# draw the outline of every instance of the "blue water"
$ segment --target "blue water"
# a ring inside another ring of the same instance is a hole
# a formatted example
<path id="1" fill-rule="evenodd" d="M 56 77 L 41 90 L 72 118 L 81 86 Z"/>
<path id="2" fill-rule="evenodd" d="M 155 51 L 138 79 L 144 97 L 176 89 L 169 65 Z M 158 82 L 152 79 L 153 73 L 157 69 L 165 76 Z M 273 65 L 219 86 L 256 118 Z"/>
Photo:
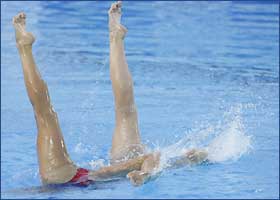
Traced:
<path id="1" fill-rule="evenodd" d="M 74 161 L 81 166 L 91 169 L 108 163 L 108 158 L 114 124 L 114 106 L 109 73 L 109 50 L 107 20 L 107 11 L 111 2 L 1 2 L 1 198 L 279 198 L 279 5 L 274 2 L 254 2 L 123 2 L 123 21 L 129 31 L 125 40 L 127 58 L 134 81 L 136 102 L 138 109 L 140 130 L 143 141 L 153 149 L 158 147 L 168 155 L 177 153 L 184 148 L 195 146 L 209 146 L 212 164 L 189 167 L 173 170 L 163 170 L 158 178 L 140 187 L 134 187 L 126 180 L 115 181 L 95 184 L 85 188 L 77 187 L 41 187 L 38 169 L 36 150 L 36 126 L 31 105 L 26 94 L 20 60 L 17 52 L 11 20 L 20 10 L 26 12 L 28 30 L 34 33 L 37 39 L 33 47 L 35 59 L 43 77 L 47 82 L 54 107 L 57 112 L 69 154 Z"/>

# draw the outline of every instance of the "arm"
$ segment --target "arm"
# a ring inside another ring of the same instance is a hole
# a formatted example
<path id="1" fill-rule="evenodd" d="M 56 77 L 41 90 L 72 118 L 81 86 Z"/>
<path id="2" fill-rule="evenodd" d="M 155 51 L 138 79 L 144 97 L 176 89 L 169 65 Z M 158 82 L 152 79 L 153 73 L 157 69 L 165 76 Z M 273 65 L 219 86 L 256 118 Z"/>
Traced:
<path id="1" fill-rule="evenodd" d="M 127 178 L 129 178 L 131 183 L 135 186 L 138 186 L 143 184 L 150 180 L 152 178 L 157 176 L 159 171 L 160 159 L 160 152 L 154 152 L 154 153 L 147 156 L 142 165 L 140 170 L 137 170 L 137 169 L 127 174 Z"/>
<path id="2" fill-rule="evenodd" d="M 111 166 L 103 167 L 95 171 L 91 171 L 89 175 L 89 178 L 90 180 L 99 181 L 105 180 L 117 177 L 123 177 L 127 175 L 130 172 L 134 170 L 140 170 L 143 163 L 147 158 L 150 155 L 143 155 L 145 156 L 140 156 L 136 158 L 117 164 Z"/>
<path id="3" fill-rule="evenodd" d="M 102 181 L 114 178 L 127 176 L 129 178 L 133 185 L 137 186 L 143 184 L 152 178 L 158 175 L 158 170 L 160 162 L 160 152 L 155 152 L 153 153 L 142 156 L 110 166 L 103 167 L 95 171 L 91 171 L 89 174 L 89 180 L 98 181 Z M 171 168 L 185 166 L 191 164 L 198 164 L 206 160 L 207 156 L 207 152 L 200 150 L 192 150 L 174 160 L 171 165 Z"/>
<path id="4" fill-rule="evenodd" d="M 173 168 L 177 168 L 182 167 L 188 165 L 195 165 L 200 164 L 205 161 L 207 160 L 208 152 L 204 150 L 200 149 L 193 149 L 191 150 L 186 152 L 186 153 L 179 157 L 174 159 L 170 166 Z"/>
<path id="5" fill-rule="evenodd" d="M 157 153 L 150 154 L 144 161 L 142 167 L 141 165 L 141 170 L 135 170 L 127 174 L 127 176 L 130 180 L 133 185 L 137 186 L 141 185 L 145 183 L 151 179 L 157 177 L 162 169 L 159 169 L 160 165 L 160 152 L 155 152 Z M 205 161 L 207 160 L 208 153 L 205 150 L 193 149 L 189 151 L 188 151 L 181 156 L 172 160 L 168 168 L 177 168 L 182 167 L 188 165 L 200 164 Z"/>

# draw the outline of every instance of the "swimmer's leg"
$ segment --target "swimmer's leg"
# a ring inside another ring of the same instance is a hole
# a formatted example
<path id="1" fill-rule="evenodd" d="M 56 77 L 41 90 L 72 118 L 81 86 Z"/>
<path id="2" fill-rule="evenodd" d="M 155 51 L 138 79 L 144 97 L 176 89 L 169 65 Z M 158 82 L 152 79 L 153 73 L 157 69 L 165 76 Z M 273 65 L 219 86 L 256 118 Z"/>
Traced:
<path id="1" fill-rule="evenodd" d="M 124 46 L 123 40 L 127 31 L 125 27 L 120 24 L 121 12 L 121 2 L 116 2 L 118 3 L 113 3 L 108 13 L 109 15 L 110 46 L 110 76 L 112 83 L 114 95 L 115 103 L 115 123 L 116 123 L 112 142 L 111 157 L 111 164 L 119 160 L 126 158 L 126 159 L 135 157 L 143 153 L 144 149 L 143 145 L 141 143 L 140 135 L 138 127 L 137 109 L 134 101 L 133 82 L 131 75 L 129 71 L 128 66 L 125 55 Z"/>
<path id="2" fill-rule="evenodd" d="M 25 21 L 26 17 L 24 13 L 20 13 L 13 18 L 13 24 L 15 29 L 17 46 L 21 60 L 24 74 L 24 80 L 28 95 L 34 110 L 38 132 L 37 143 L 37 150 L 39 162 L 39 167 L 41 178 L 44 183 L 64 183 L 72 179 L 76 172 L 76 167 L 71 160 L 68 155 L 64 141 L 59 124 L 57 115 L 52 106 L 50 100 L 48 89 L 46 84 L 41 77 L 34 60 L 32 53 L 32 45 L 35 40 L 34 36 L 30 33 L 26 32 L 25 27 Z"/>

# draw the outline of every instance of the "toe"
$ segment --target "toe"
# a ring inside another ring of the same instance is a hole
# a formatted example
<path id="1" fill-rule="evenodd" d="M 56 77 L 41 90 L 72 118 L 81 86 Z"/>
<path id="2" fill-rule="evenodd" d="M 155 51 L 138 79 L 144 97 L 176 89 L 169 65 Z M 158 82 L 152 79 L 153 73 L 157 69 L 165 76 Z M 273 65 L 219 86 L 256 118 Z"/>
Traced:
<path id="1" fill-rule="evenodd" d="M 111 14 L 109 13 L 113 13 L 116 8 L 115 3 L 113 3 L 110 8 L 108 13 Z"/>
<path id="2" fill-rule="evenodd" d="M 19 18 L 18 18 L 20 23 L 23 24 L 25 24 L 26 14 L 22 12 L 20 13 L 19 14 Z"/>
<path id="3" fill-rule="evenodd" d="M 25 13 L 22 12 L 13 17 L 13 24 L 20 23 L 21 24 L 25 24 L 25 21 L 26 17 Z"/>
<path id="4" fill-rule="evenodd" d="M 121 5 L 121 1 L 119 1 L 117 2 L 112 4 L 110 10 L 109 8 L 109 13 L 112 13 L 120 11 Z"/>
<path id="5" fill-rule="evenodd" d="M 121 0 L 120 2 L 119 0 L 116 4 L 116 8 L 121 8 L 122 4 Z"/>
<path id="6" fill-rule="evenodd" d="M 21 19 L 25 19 L 26 18 L 26 14 L 24 12 L 20 12 L 19 15 L 20 20 Z"/>

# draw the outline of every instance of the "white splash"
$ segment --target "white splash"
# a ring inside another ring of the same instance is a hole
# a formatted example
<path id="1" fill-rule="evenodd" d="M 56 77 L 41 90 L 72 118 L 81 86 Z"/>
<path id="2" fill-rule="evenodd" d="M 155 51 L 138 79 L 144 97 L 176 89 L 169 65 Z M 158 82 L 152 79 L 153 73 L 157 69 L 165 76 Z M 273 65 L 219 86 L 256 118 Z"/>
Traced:
<path id="1" fill-rule="evenodd" d="M 238 160 L 242 155 L 249 152 L 250 149 L 252 149 L 251 142 L 251 136 L 248 136 L 245 132 L 242 116 L 242 109 L 247 108 L 246 105 L 241 105 L 241 104 L 230 108 L 228 112 L 225 112 L 220 121 L 215 124 L 209 124 L 202 129 L 201 123 L 199 128 L 193 130 L 186 133 L 184 137 L 177 142 L 173 144 L 166 147 L 160 147 L 160 145 L 155 145 L 156 147 L 152 149 L 147 148 L 147 152 L 161 151 L 160 165 L 159 168 L 155 170 L 155 174 L 169 167 L 172 160 L 177 158 L 186 153 L 186 151 L 194 148 L 206 150 L 208 153 L 207 161 L 214 163 L 219 162 L 234 161 Z M 99 159 L 97 160 L 93 160 L 88 163 L 91 167 L 91 169 L 97 169 L 106 165 L 105 160 L 103 159 Z M 90 151 L 82 143 L 78 143 L 75 147 L 75 152 L 82 153 Z"/>
<path id="2" fill-rule="evenodd" d="M 174 144 L 160 149 L 161 153 L 161 159 L 160 170 L 169 167 L 169 161 L 174 158 L 179 157 L 189 149 L 196 148 L 205 149 L 208 153 L 207 159 L 211 162 L 216 162 L 235 161 L 240 158 L 243 154 L 248 153 L 251 148 L 251 136 L 246 135 L 243 124 L 241 113 L 243 106 L 238 104 L 237 106 L 230 108 L 229 112 L 225 113 L 222 120 L 215 125 L 209 125 L 208 127 L 201 130 L 195 130 L 186 134 L 184 137 Z"/>
<path id="3" fill-rule="evenodd" d="M 77 153 L 82 154 L 94 152 L 94 150 L 91 146 L 83 144 L 84 143 L 80 142 L 76 144 L 74 148 L 74 152 Z"/>
<path id="4" fill-rule="evenodd" d="M 84 147 L 83 149 L 82 144 L 80 141 L 74 148 L 74 152 L 78 153 L 83 152 L 84 152 Z"/>
<path id="5" fill-rule="evenodd" d="M 220 162 L 231 161 L 229 160 L 235 161 L 239 159 L 243 154 L 248 152 L 252 148 L 251 143 L 251 137 L 246 135 L 244 131 L 243 125 L 241 119 L 241 117 L 237 115 L 220 134 L 215 138 L 213 140 L 209 145 L 207 148 L 208 152 L 208 158 L 210 162 Z"/>
<path id="6" fill-rule="evenodd" d="M 96 160 L 92 160 L 89 162 L 89 166 L 90 165 L 92 170 L 100 168 L 105 166 L 105 160 L 103 159 L 100 159 Z"/>

